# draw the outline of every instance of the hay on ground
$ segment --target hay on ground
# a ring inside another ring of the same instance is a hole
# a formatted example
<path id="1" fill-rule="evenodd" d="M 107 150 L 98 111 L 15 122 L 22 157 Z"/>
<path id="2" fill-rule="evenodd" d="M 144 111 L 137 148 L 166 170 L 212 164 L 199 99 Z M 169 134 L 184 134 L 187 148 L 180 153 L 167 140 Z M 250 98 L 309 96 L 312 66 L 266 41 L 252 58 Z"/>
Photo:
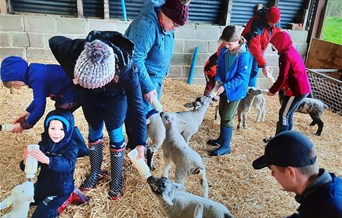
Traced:
<path id="1" fill-rule="evenodd" d="M 274 134 L 280 105 L 276 97 L 267 97 L 267 106 L 266 123 L 255 123 L 256 110 L 252 109 L 248 121 L 249 129 L 234 130 L 232 146 L 232 154 L 221 157 L 208 157 L 207 150 L 214 149 L 206 144 L 207 139 L 218 137 L 219 122 L 214 120 L 214 106 L 210 107 L 199 131 L 190 141 L 190 146 L 200 153 L 207 169 L 209 185 L 209 197 L 227 206 L 235 217 L 284 217 L 293 213 L 298 206 L 294 199 L 294 194 L 282 191 L 280 186 L 270 174 L 268 169 L 254 171 L 251 165 L 252 161 L 263 153 L 264 145 L 262 139 Z M 150 190 L 146 182 L 139 177 L 137 171 L 126 157 L 124 165 L 124 197 L 117 201 L 111 201 L 107 199 L 109 177 L 105 177 L 95 189 L 85 193 L 89 200 L 86 204 L 80 206 L 70 205 L 60 217 L 142 217 L 157 218 L 165 216 L 157 200 Z M 53 102 L 48 99 L 48 104 L 43 118 L 38 122 L 34 128 L 21 134 L 14 134 L 7 132 L 0 132 L 0 201 L 8 196 L 13 187 L 25 181 L 25 175 L 19 168 L 19 163 L 22 158 L 23 149 L 29 144 L 36 143 L 40 140 L 40 134 L 43 130 L 43 120 L 48 111 L 53 110 Z M 309 115 L 296 113 L 294 119 L 295 123 L 294 129 L 304 132 L 316 145 L 319 157 L 319 165 L 342 177 L 342 165 L 340 157 L 342 156 L 342 117 L 327 110 L 322 117 L 325 124 L 321 137 L 314 135 L 318 126 L 309 126 L 311 119 Z M 191 101 L 202 94 L 204 87 L 194 85 L 190 86 L 183 82 L 166 79 L 162 101 L 165 111 L 174 111 L 187 110 L 183 107 L 184 103 Z M 32 91 L 27 88 L 23 88 L 10 95 L 8 89 L 0 86 L 0 97 L 1 117 L 0 124 L 10 122 L 24 111 L 32 99 Z M 75 174 L 75 185 L 80 186 L 90 168 L 88 157 L 78 158 Z M 87 125 L 80 108 L 74 113 L 77 126 L 87 139 Z M 202 190 L 197 177 L 192 177 L 187 180 L 186 185 L 188 191 L 200 195 Z M 156 170 L 152 173 L 159 177 L 163 172 L 162 153 L 158 152 L 156 158 Z M 103 164 L 103 169 L 110 172 L 110 166 L 109 149 L 104 149 L 105 153 Z M 6 213 L 10 209 L 0 210 L 0 215 Z M 108 137 L 105 132 L 106 147 L 108 148 Z M 30 213 L 31 215 L 35 207 L 31 207 Z M 173 172 L 170 173 L 172 179 Z"/>

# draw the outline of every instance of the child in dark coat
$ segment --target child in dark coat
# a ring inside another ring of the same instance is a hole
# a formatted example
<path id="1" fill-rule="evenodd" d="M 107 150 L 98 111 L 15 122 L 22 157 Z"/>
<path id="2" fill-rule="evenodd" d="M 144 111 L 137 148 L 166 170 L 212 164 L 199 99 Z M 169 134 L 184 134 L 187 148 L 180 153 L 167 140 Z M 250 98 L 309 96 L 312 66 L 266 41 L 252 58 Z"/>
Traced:
<path id="1" fill-rule="evenodd" d="M 61 36 L 55 36 L 49 40 L 50 47 L 57 60 L 73 80 L 74 84 L 78 84 L 80 88 L 80 97 L 83 112 L 89 127 L 88 143 L 89 141 L 90 174 L 82 184 L 80 189 L 85 191 L 94 188 L 103 176 L 102 169 L 104 140 L 103 131 L 105 126 L 109 137 L 111 168 L 111 178 L 109 196 L 113 201 L 123 196 L 122 187 L 122 173 L 126 144 L 123 129 L 123 127 L 128 107 L 132 113 L 133 121 L 133 134 L 128 136 L 133 148 L 137 148 L 139 158 L 144 158 L 144 150 L 146 145 L 147 135 L 146 121 L 142 96 L 137 69 L 132 62 L 131 57 L 134 47 L 134 45 L 128 38 L 117 32 L 111 31 L 93 31 L 88 34 L 87 39 L 71 39 Z"/>
<path id="2" fill-rule="evenodd" d="M 77 189 L 74 193 L 74 172 L 78 151 L 78 147 L 72 139 L 72 135 L 74 127 L 74 116 L 69 112 L 64 112 L 56 110 L 49 112 L 44 121 L 44 132 L 42 136 L 42 141 L 39 142 L 40 148 L 29 151 L 25 149 L 23 157 L 25 161 L 29 153 L 34 158 L 38 160 L 41 169 L 35 184 L 34 201 L 38 205 L 32 217 L 57 217 L 62 212 L 65 207 L 65 202 L 72 203 L 78 195 L 78 202 L 85 202 L 86 200 Z M 21 169 L 25 168 L 23 160 L 21 163 Z"/>
<path id="3" fill-rule="evenodd" d="M 72 83 L 71 79 L 67 77 L 62 67 L 54 64 L 45 64 L 33 63 L 29 65 L 25 60 L 20 57 L 15 56 L 11 56 L 3 59 L 1 66 L 1 79 L 5 87 L 10 88 L 18 88 L 26 85 L 33 90 L 33 100 L 24 113 L 18 117 L 12 122 L 16 125 L 12 131 L 14 133 L 20 133 L 25 129 L 30 129 L 36 124 L 43 115 L 45 111 L 47 97 L 55 101 L 55 108 L 71 111 L 76 110 L 80 105 L 76 86 Z"/>

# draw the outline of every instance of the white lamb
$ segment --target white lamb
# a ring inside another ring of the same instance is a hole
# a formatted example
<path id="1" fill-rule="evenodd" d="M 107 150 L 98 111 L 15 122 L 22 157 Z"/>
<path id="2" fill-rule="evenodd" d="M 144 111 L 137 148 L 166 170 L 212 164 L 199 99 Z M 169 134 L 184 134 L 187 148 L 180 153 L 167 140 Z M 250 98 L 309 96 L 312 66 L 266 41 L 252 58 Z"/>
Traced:
<path id="1" fill-rule="evenodd" d="M 1 210 L 10 206 L 12 206 L 12 210 L 8 213 L 2 216 L 4 218 L 15 218 L 22 217 L 20 218 L 28 217 L 29 207 L 31 202 L 34 202 L 34 186 L 33 182 L 29 181 L 27 181 L 22 184 L 15 186 L 12 190 L 12 191 L 11 195 L 7 198 L 0 202 L 0 210 Z"/>
<path id="2" fill-rule="evenodd" d="M 173 112 L 176 116 L 177 120 L 178 130 L 184 138 L 188 144 L 193 135 L 198 131 L 200 126 L 203 121 L 206 112 L 208 108 L 212 101 L 212 98 L 205 96 L 197 97 L 194 103 L 189 103 L 194 110 L 178 112 Z M 148 136 L 152 143 L 148 146 L 147 153 L 147 163 L 151 170 L 153 170 L 153 156 L 155 152 L 156 152 L 163 142 L 165 138 L 165 129 L 162 123 L 161 117 L 157 114 L 154 114 L 147 119 L 148 131 Z M 186 124 L 183 122 L 179 122 L 180 119 L 186 122 Z"/>
<path id="3" fill-rule="evenodd" d="M 241 123 L 242 121 L 242 126 L 243 128 L 247 128 L 247 118 L 248 114 L 250 111 L 252 106 L 257 109 L 258 114 L 256 120 L 256 122 L 264 122 L 266 113 L 265 105 L 266 99 L 264 95 L 262 94 L 263 90 L 260 90 L 253 87 L 250 87 L 247 94 L 245 98 L 241 100 L 239 104 L 237 109 L 238 119 L 238 124 L 237 129 L 241 128 Z"/>
<path id="4" fill-rule="evenodd" d="M 175 114 L 162 112 L 160 115 L 162 119 L 164 125 L 166 129 L 166 137 L 162 145 L 163 156 L 164 160 L 164 176 L 168 177 L 170 165 L 172 161 L 175 165 L 175 181 L 178 183 L 184 184 L 186 177 L 196 174 L 201 174 L 201 182 L 203 189 L 203 195 L 206 199 L 208 196 L 208 182 L 206 176 L 205 166 L 204 165 L 201 157 L 198 153 L 188 146 L 188 145 L 177 129 L 178 127 L 175 121 L 177 119 Z"/>
<path id="5" fill-rule="evenodd" d="M 210 199 L 204 198 L 184 191 L 184 186 L 180 184 L 173 183 L 168 179 L 164 177 L 157 178 L 152 176 L 147 179 L 147 181 L 152 191 L 158 199 L 162 208 L 169 218 L 192 217 L 217 218 L 232 218 L 233 216 L 228 209 L 228 208 L 221 204 Z"/>

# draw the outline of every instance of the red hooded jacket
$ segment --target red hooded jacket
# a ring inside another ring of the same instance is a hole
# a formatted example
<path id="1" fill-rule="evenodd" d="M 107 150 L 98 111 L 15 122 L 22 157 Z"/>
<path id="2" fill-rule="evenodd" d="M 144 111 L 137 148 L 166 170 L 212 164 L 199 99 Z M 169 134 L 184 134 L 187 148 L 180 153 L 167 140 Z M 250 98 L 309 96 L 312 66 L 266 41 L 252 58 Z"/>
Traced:
<path id="1" fill-rule="evenodd" d="M 266 17 L 267 9 L 262 9 L 257 11 L 255 15 L 251 17 L 249 21 L 247 22 L 246 26 L 241 34 L 247 41 L 249 50 L 252 55 L 255 59 L 258 64 L 258 67 L 263 67 L 267 65 L 267 63 L 263 56 L 263 54 L 267 48 L 268 45 L 273 35 L 282 29 L 275 26 L 270 27 L 267 22 Z"/>
<path id="2" fill-rule="evenodd" d="M 279 75 L 276 81 L 273 85 L 269 90 L 270 92 L 274 94 L 284 87 L 285 90 L 285 96 L 298 96 L 310 93 L 310 85 L 308 77 L 304 63 L 300 55 L 293 45 L 290 36 L 287 32 L 283 31 L 275 34 L 271 40 L 271 42 L 278 51 L 279 57 Z"/>

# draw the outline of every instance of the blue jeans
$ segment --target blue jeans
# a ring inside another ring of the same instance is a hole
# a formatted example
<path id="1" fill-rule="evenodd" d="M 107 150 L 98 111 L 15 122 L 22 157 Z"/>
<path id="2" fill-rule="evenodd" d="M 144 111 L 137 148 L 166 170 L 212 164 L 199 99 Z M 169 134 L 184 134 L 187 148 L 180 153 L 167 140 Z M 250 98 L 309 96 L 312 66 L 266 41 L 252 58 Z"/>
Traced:
<path id="1" fill-rule="evenodd" d="M 308 96 L 308 94 L 303 94 L 305 95 L 297 96 L 285 96 L 281 107 L 279 111 L 279 120 L 277 126 L 276 134 L 288 130 L 292 130 L 293 124 L 293 117 L 294 113 L 297 109 L 302 101 L 302 100 Z"/>

